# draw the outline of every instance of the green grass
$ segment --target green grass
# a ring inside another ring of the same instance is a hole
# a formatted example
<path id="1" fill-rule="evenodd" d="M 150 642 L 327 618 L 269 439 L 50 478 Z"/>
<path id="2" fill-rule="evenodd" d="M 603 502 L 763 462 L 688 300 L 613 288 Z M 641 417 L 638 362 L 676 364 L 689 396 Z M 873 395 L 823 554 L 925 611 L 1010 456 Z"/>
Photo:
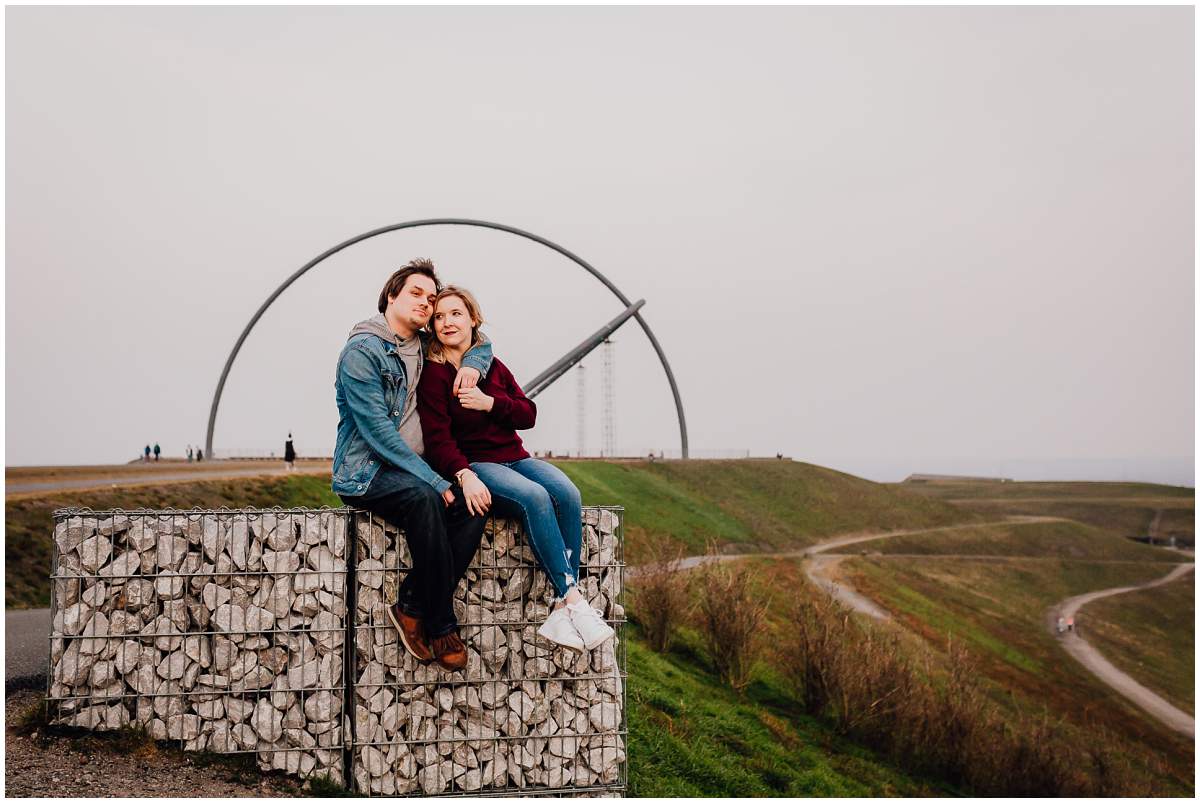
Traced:
<path id="1" fill-rule="evenodd" d="M 1116 666 L 1181 709 L 1194 713 L 1195 673 L 1195 584 L 1194 574 L 1162 586 L 1104 598 L 1087 604 L 1076 617 L 1083 636 Z"/>
<path id="2" fill-rule="evenodd" d="M 646 542 L 668 539 L 681 544 L 691 554 L 702 552 L 708 539 L 748 551 L 799 548 L 836 533 L 927 527 L 984 520 L 981 515 L 912 493 L 899 486 L 879 484 L 819 466 L 791 461 L 755 460 L 705 461 L 646 462 L 554 461 L 579 486 L 585 504 L 620 504 L 626 507 L 625 527 L 630 559 L 636 563 Z"/>
<path id="3" fill-rule="evenodd" d="M 45 496 L 6 502 L 5 541 L 5 597 L 7 606 L 13 608 L 44 607 L 49 605 L 49 581 L 52 553 L 53 510 L 69 507 L 87 507 L 94 510 L 150 508 L 157 509 L 173 508 L 177 509 L 231 507 L 298 507 L 341 506 L 341 502 L 331 491 L 328 477 L 299 475 L 283 478 L 226 479 L 203 482 L 166 484 L 86 491 L 66 491 Z"/>
<path id="4" fill-rule="evenodd" d="M 1057 522 L 999 523 L 983 527 L 957 528 L 928 533 L 901 536 L 848 546 L 831 551 L 844 554 L 858 554 L 862 552 L 888 554 L 936 555 L 1022 556 L 1084 560 L 1117 560 L 1163 562 L 1180 562 L 1180 554 L 1128 540 L 1090 526 L 1071 521 Z"/>
<path id="5" fill-rule="evenodd" d="M 652 652 L 636 637 L 628 641 L 630 795 L 641 797 L 841 796 L 846 797 L 948 795 L 955 791 L 935 782 L 917 779 L 892 766 L 868 750 L 835 736 L 826 725 L 801 713 L 778 679 L 762 671 L 742 696 L 722 685 L 703 655 L 697 634 L 684 628 L 671 651 L 664 655 Z"/>

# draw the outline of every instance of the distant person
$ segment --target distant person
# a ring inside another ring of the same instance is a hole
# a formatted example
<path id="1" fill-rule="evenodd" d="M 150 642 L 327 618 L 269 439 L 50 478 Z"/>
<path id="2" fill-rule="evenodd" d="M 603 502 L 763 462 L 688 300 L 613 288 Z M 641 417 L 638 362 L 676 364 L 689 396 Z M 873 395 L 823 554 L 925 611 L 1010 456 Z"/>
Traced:
<path id="1" fill-rule="evenodd" d="M 151 453 L 151 445 L 147 444 L 144 449 L 143 462 L 149 462 Z"/>
<path id="2" fill-rule="evenodd" d="M 486 513 L 495 497 L 497 509 L 522 520 L 534 554 L 557 594 L 551 612 L 537 632 L 544 638 L 578 652 L 594 649 L 614 636 L 614 631 L 578 590 L 582 531 L 581 496 L 575 485 L 559 468 L 529 455 L 516 431 L 534 427 L 537 406 L 525 396 L 515 378 L 498 358 L 493 359 L 490 374 L 475 387 L 455 390 L 455 375 L 464 356 L 479 340 L 483 319 L 476 298 L 464 288 L 449 286 L 437 293 L 430 325 L 435 336 L 429 347 L 429 360 L 417 388 L 420 420 L 428 463 L 443 476 L 460 484 L 469 508 L 480 514 Z"/>
<path id="3" fill-rule="evenodd" d="M 435 661 L 453 672 L 467 667 L 468 651 L 459 634 L 452 596 L 479 547 L 486 521 L 421 458 L 425 448 L 417 412 L 417 384 L 428 367 L 424 356 L 430 337 L 423 329 L 428 322 L 440 284 L 432 261 L 418 258 L 391 274 L 378 297 L 378 314 L 354 326 L 338 359 L 335 382 L 335 399 L 339 414 L 331 487 L 347 505 L 367 510 L 404 532 L 413 563 L 387 612 L 406 651 L 420 662 Z M 492 365 L 491 344 L 482 342 L 462 357 L 463 366 L 453 383 L 456 389 L 473 387 Z"/>
<path id="4" fill-rule="evenodd" d="M 1070 632 L 1074 632 L 1075 625 L 1074 616 L 1069 616 L 1066 621 L 1067 630 Z"/>
<path id="5" fill-rule="evenodd" d="M 201 462 L 204 456 L 203 451 L 201 447 L 197 446 L 196 455 L 197 453 L 197 462 Z"/>
<path id="6" fill-rule="evenodd" d="M 188 463 L 192 463 L 194 455 L 192 447 L 188 445 L 186 453 Z"/>
<path id="7" fill-rule="evenodd" d="M 154 458 L 155 462 L 159 462 L 160 452 L 160 445 L 156 442 L 153 448 Z"/>
<path id="8" fill-rule="evenodd" d="M 295 470 L 295 462 L 296 456 L 292 436 L 289 431 L 284 450 L 284 460 L 287 470 L 290 472 Z"/>
<path id="9" fill-rule="evenodd" d="M 1063 616 L 1059 616 L 1056 621 L 1056 627 L 1057 633 L 1061 634 L 1065 631 L 1066 625 L 1066 621 Z"/>

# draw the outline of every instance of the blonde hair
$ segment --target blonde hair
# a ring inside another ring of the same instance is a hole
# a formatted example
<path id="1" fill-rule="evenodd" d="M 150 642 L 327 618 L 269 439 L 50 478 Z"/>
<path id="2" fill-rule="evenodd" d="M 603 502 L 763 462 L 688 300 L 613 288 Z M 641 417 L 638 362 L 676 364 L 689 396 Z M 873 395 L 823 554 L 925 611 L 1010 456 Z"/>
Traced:
<path id="1" fill-rule="evenodd" d="M 479 304 L 473 294 L 464 288 L 452 285 L 447 285 L 436 294 L 432 306 L 432 312 L 429 323 L 429 328 L 433 337 L 429 340 L 428 357 L 432 362 L 441 363 L 446 362 L 443 345 L 437 338 L 434 320 L 438 305 L 444 298 L 455 297 L 461 298 L 472 320 L 471 338 L 469 347 L 475 345 L 479 339 L 479 330 L 484 321 Z"/>

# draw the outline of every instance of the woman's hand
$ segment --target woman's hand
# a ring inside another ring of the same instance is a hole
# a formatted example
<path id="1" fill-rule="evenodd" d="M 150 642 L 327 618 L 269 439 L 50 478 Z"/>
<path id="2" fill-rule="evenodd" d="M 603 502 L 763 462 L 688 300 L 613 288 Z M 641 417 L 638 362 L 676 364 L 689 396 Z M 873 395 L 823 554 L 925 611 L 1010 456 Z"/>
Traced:
<path id="1" fill-rule="evenodd" d="M 494 398 L 486 394 L 477 387 L 470 387 L 472 388 L 462 389 L 458 392 L 458 398 L 461 404 L 465 409 L 478 410 L 488 412 L 493 408 Z"/>
<path id="2" fill-rule="evenodd" d="M 463 367 L 458 370 L 455 379 L 452 391 L 454 395 L 458 395 L 461 390 L 475 387 L 481 377 L 480 373 L 477 369 L 470 367 Z"/>
<path id="3" fill-rule="evenodd" d="M 473 471 L 467 470 L 460 473 L 460 481 L 468 511 L 473 515 L 482 515 L 486 514 L 491 504 L 491 496 L 489 491 Z"/>

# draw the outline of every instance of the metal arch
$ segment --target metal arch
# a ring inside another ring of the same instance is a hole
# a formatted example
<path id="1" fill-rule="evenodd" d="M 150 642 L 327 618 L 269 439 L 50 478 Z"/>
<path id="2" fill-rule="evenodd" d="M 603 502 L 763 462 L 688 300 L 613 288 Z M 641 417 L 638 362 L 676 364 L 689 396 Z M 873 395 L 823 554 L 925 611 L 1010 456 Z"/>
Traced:
<path id="1" fill-rule="evenodd" d="M 583 259 L 564 248 L 535 234 L 506 225 L 473 219 L 437 218 L 400 223 L 375 229 L 347 240 L 329 249 L 302 267 L 281 284 L 266 300 L 255 313 L 237 340 L 223 368 L 211 406 L 206 438 L 206 454 L 213 457 L 213 438 L 216 416 L 225 383 L 234 361 L 249 333 L 271 304 L 293 283 L 308 271 L 329 257 L 355 244 L 382 234 L 403 229 L 439 225 L 455 225 L 485 228 L 510 233 L 541 244 L 568 258 L 591 274 L 603 284 L 628 308 L 632 303 L 614 284 Z M 685 418 L 677 384 L 664 352 L 648 324 L 638 311 L 633 316 L 647 335 L 662 364 L 674 398 L 680 430 L 682 458 L 688 458 L 688 443 Z"/>

